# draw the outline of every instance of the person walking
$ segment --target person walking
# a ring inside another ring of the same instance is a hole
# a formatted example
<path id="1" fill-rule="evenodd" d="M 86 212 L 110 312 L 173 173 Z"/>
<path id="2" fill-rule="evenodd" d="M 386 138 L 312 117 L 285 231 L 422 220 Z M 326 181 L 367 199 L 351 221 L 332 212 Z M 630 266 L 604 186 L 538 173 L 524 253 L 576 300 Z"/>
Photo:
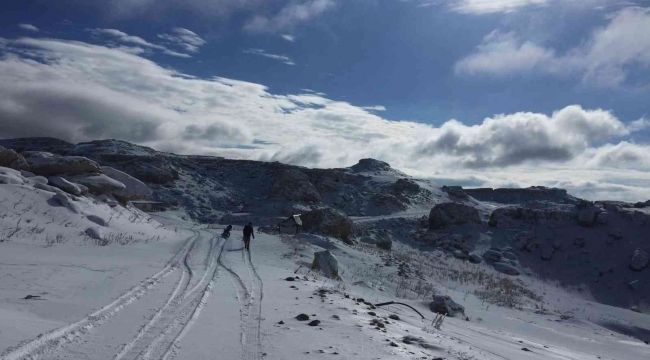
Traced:
<path id="1" fill-rule="evenodd" d="M 244 227 L 243 232 L 243 237 L 245 248 L 245 249 L 249 251 L 250 250 L 250 246 L 251 236 L 254 240 L 254 228 L 253 230 L 252 222 L 250 222 Z"/>

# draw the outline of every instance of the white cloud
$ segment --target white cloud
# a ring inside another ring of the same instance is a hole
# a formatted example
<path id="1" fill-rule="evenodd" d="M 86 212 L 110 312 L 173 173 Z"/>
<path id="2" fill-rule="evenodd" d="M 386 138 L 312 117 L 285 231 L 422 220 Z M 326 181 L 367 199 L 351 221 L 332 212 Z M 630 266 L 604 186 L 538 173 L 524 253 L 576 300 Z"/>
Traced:
<path id="1" fill-rule="evenodd" d="M 186 51 L 194 53 L 198 52 L 200 47 L 206 44 L 206 41 L 199 36 L 195 33 L 187 29 L 178 27 L 172 29 L 172 34 L 159 34 L 158 37 L 166 41 L 171 44 L 179 46 Z"/>
<path id="2" fill-rule="evenodd" d="M 583 196 L 635 200 L 650 199 L 649 145 L 631 143 L 629 136 L 633 131 L 647 131 L 645 120 L 624 124 L 609 111 L 584 109 L 578 106 L 569 106 L 549 115 L 526 112 L 494 116 L 472 127 L 451 119 L 438 128 L 417 122 L 387 120 L 372 112 L 382 107 L 364 108 L 313 93 L 286 95 L 272 94 L 264 85 L 222 78 L 200 79 L 163 67 L 143 57 L 117 49 L 73 41 L 25 38 L 4 43 L 0 65 L 0 137 L 52 136 L 71 141 L 83 141 L 101 138 L 116 138 L 143 144 L 160 150 L 196 154 L 206 154 L 251 159 L 275 160 L 316 167 L 337 167 L 353 165 L 361 158 L 372 157 L 387 161 L 395 167 L 415 175 L 442 178 L 468 179 L 487 186 L 497 184 L 564 186 Z M 23 57 L 24 50 L 29 50 L 29 56 Z"/>
<path id="3" fill-rule="evenodd" d="M 495 31 L 484 38 L 483 43 L 479 45 L 476 52 L 457 62 L 455 69 L 457 73 L 476 75 L 483 74 L 499 76 L 522 73 L 540 73 L 558 76 L 579 76 L 584 83 L 604 87 L 615 87 L 626 82 L 630 68 L 637 66 L 646 69 L 650 67 L 650 37 L 638 35 L 650 32 L 650 9 L 631 7 L 623 10 L 610 17 L 610 21 L 606 26 L 593 31 L 588 40 L 560 55 L 554 50 L 539 44 L 518 39 L 513 32 L 505 34 Z"/>
<path id="4" fill-rule="evenodd" d="M 39 30 L 36 26 L 29 24 L 28 24 L 22 23 L 24 24 L 20 24 L 17 26 L 23 30 L 34 32 L 39 32 Z"/>
<path id="5" fill-rule="evenodd" d="M 127 43 L 139 46 L 137 47 L 129 49 L 124 47 L 120 47 L 122 50 L 136 54 L 140 54 L 145 52 L 142 47 L 150 49 L 160 50 L 164 54 L 177 57 L 190 58 L 190 55 L 170 50 L 163 46 L 151 43 L 138 36 L 133 36 L 116 29 L 110 29 L 97 28 L 93 29 L 86 29 L 96 36 L 108 36 L 117 40 L 123 43 Z"/>
<path id="6" fill-rule="evenodd" d="M 541 6 L 545 5 L 550 1 L 546 0 L 456 0 L 451 2 L 451 8 L 456 11 L 463 13 L 484 14 L 516 11 L 518 9 L 530 6 Z"/>
<path id="7" fill-rule="evenodd" d="M 262 49 L 258 49 L 253 48 L 249 49 L 243 50 L 244 53 L 249 54 L 266 57 L 272 59 L 280 61 L 288 65 L 297 65 L 290 58 L 285 55 L 280 55 L 268 53 L 264 50 Z"/>
<path id="8" fill-rule="evenodd" d="M 244 29 L 251 32 L 275 32 L 292 29 L 299 24 L 310 20 L 333 8 L 336 4 L 334 0 L 308 0 L 302 3 L 291 2 L 283 8 L 276 14 L 270 17 L 259 15 L 254 16 L 245 24 Z"/>
<path id="9" fill-rule="evenodd" d="M 281 37 L 285 40 L 291 42 L 295 42 L 295 36 L 287 34 L 282 34 Z"/>

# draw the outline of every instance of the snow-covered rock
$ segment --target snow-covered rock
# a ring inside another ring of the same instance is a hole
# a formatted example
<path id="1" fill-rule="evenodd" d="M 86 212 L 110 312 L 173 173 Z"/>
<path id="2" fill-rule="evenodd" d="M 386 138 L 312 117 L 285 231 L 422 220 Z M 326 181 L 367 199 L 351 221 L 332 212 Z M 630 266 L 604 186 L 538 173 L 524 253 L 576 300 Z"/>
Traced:
<path id="1" fill-rule="evenodd" d="M 310 232 L 319 233 L 342 239 L 347 241 L 352 231 L 353 222 L 346 214 L 338 210 L 330 208 L 321 208 L 301 215 L 304 230 Z"/>
<path id="2" fill-rule="evenodd" d="M 518 256 L 512 252 L 508 251 L 504 251 L 502 254 L 503 257 L 510 260 L 518 260 Z"/>
<path id="3" fill-rule="evenodd" d="M 495 250 L 490 249 L 485 252 L 483 256 L 486 262 L 499 262 L 503 258 L 503 254 L 502 253 Z"/>
<path id="4" fill-rule="evenodd" d="M 7 150 L 0 150 L 0 167 L 6 167 L 11 168 L 17 170 L 29 170 L 29 166 L 26 161 L 24 157 L 13 150 L 9 149 Z"/>
<path id="5" fill-rule="evenodd" d="M 429 215 L 429 229 L 438 229 L 453 225 L 480 224 L 480 218 L 478 210 L 476 208 L 463 204 L 451 202 L 439 204 L 433 207 Z"/>
<path id="6" fill-rule="evenodd" d="M 88 220 L 93 222 L 97 224 L 98 225 L 105 227 L 107 224 L 106 220 L 105 220 L 101 217 L 100 216 L 91 214 L 92 215 L 87 215 L 86 217 Z"/>
<path id="7" fill-rule="evenodd" d="M 520 275 L 520 271 L 510 263 L 502 262 L 495 262 L 493 265 L 494 269 L 499 272 L 509 275 L 516 276 Z"/>
<path id="8" fill-rule="evenodd" d="M 355 173 L 366 172 L 385 171 L 392 170 L 389 164 L 385 162 L 370 158 L 365 158 L 360 160 L 356 165 L 350 167 Z"/>
<path id="9" fill-rule="evenodd" d="M 38 189 L 46 191 L 57 194 L 62 193 L 60 194 L 66 195 L 66 193 L 60 189 L 52 186 L 39 183 L 37 183 L 33 185 L 35 189 Z"/>
<path id="10" fill-rule="evenodd" d="M 102 166 L 101 168 L 104 174 L 109 177 L 122 183 L 126 188 L 122 190 L 116 190 L 112 192 L 114 196 L 130 200 L 143 199 L 148 199 L 153 193 L 149 187 L 139 180 L 123 172 L 107 166 Z"/>
<path id="11" fill-rule="evenodd" d="M 99 194 L 111 194 L 117 191 L 124 190 L 126 189 L 126 186 L 122 183 L 103 174 L 99 174 L 97 175 L 88 175 L 66 176 L 65 179 L 70 182 L 77 183 L 81 184 L 87 187 L 92 193 Z"/>
<path id="12" fill-rule="evenodd" d="M 313 261 L 312 265 L 312 269 L 316 269 L 320 271 L 325 275 L 330 278 L 335 279 L 339 279 L 338 268 L 338 261 L 334 255 L 328 250 L 324 250 L 326 251 L 315 252 Z"/>
<path id="13" fill-rule="evenodd" d="M 4 167 L 0 167 L 0 184 L 10 184 L 23 185 L 27 183 L 27 180 L 23 177 L 19 171 L 10 168 Z"/>
<path id="14" fill-rule="evenodd" d="M 458 258 L 459 259 L 463 260 L 467 259 L 469 255 L 467 252 L 460 250 L 455 250 L 453 253 L 454 257 Z"/>
<path id="15" fill-rule="evenodd" d="M 52 176 L 48 178 L 49 184 L 58 188 L 70 194 L 78 196 L 84 195 L 88 192 L 88 188 L 84 186 L 79 184 L 73 183 L 59 176 Z"/>
<path id="16" fill-rule="evenodd" d="M 39 184 L 48 185 L 48 179 L 42 176 L 35 176 L 27 178 L 26 177 L 27 182 L 32 185 Z"/>
<path id="17" fill-rule="evenodd" d="M 431 311 L 435 313 L 446 315 L 450 317 L 454 317 L 465 314 L 465 308 L 461 305 L 455 302 L 450 296 L 444 295 L 434 295 L 433 301 L 429 305 Z"/>
<path id="18" fill-rule="evenodd" d="M 91 238 L 100 240 L 104 238 L 105 235 L 103 230 L 101 228 L 97 227 L 88 227 L 84 232 L 85 234 Z"/>
<path id="19" fill-rule="evenodd" d="M 21 175 L 26 178 L 28 178 L 36 176 L 35 174 L 29 171 L 24 170 L 20 170 Z"/>
<path id="20" fill-rule="evenodd" d="M 25 152 L 25 159 L 29 165 L 29 170 L 37 175 L 50 176 L 64 174 L 71 176 L 87 173 L 102 173 L 98 163 L 85 157 L 79 156 L 59 156 L 46 152 Z"/>
<path id="21" fill-rule="evenodd" d="M 642 249 L 638 247 L 634 252 L 632 258 L 630 262 L 630 268 L 635 271 L 641 271 L 646 268 L 650 260 L 650 254 Z"/>
<path id="22" fill-rule="evenodd" d="M 56 193 L 52 198 L 52 200 L 62 206 L 67 208 L 74 213 L 78 214 L 82 213 L 82 211 L 79 205 L 75 204 L 68 196 L 63 193 Z"/>

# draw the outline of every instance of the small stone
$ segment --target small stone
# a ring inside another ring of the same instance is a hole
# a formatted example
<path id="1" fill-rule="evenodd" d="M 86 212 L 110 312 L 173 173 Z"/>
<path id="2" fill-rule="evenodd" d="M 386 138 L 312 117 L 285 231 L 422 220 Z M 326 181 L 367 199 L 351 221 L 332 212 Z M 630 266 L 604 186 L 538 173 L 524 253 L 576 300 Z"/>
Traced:
<path id="1" fill-rule="evenodd" d="M 398 347 L 398 345 L 396 343 L 392 342 L 390 342 L 390 346 L 394 347 Z"/>
<path id="2" fill-rule="evenodd" d="M 293 277 L 288 277 L 284 280 L 292 282 L 293 281 L 295 281 L 295 278 Z"/>
<path id="3" fill-rule="evenodd" d="M 520 349 L 526 352 L 531 352 L 531 350 L 527 348 L 523 347 L 525 348 Z"/>
<path id="4" fill-rule="evenodd" d="M 307 324 L 310 326 L 318 326 L 320 324 L 320 320 L 314 320 L 310 322 Z"/>
<path id="5" fill-rule="evenodd" d="M 279 321 L 278 323 L 279 325 L 283 325 L 284 323 L 284 321 Z"/>
<path id="6" fill-rule="evenodd" d="M 296 316 L 296 319 L 299 321 L 305 321 L 309 320 L 309 316 L 306 314 L 300 314 Z"/>
<path id="7" fill-rule="evenodd" d="M 367 313 L 372 316 L 376 316 L 376 313 L 371 311 Z"/>
<path id="8" fill-rule="evenodd" d="M 392 314 L 388 316 L 390 317 L 389 318 L 393 320 L 400 320 L 400 317 L 398 315 Z"/>

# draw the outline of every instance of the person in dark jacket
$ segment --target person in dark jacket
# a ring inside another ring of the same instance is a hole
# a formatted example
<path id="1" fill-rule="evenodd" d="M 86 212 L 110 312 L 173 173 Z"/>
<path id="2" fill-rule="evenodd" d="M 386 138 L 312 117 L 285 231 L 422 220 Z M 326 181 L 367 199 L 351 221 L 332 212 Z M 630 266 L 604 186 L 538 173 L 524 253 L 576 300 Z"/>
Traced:
<path id="1" fill-rule="evenodd" d="M 228 225 L 224 230 L 222 234 L 222 237 L 226 239 L 230 237 L 230 233 L 232 229 L 232 225 Z"/>
<path id="2" fill-rule="evenodd" d="M 244 227 L 243 232 L 243 237 L 245 248 L 246 250 L 250 250 L 250 244 L 251 236 L 254 240 L 254 230 L 252 224 L 252 222 L 250 222 Z"/>

